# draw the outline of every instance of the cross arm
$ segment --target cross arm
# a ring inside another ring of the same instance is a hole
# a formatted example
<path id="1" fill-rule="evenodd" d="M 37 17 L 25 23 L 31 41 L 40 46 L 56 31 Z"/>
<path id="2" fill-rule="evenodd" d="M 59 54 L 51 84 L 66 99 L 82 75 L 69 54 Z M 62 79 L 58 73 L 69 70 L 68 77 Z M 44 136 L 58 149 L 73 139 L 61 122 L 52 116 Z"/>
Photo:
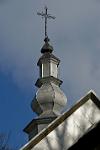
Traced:
<path id="1" fill-rule="evenodd" d="M 44 16 L 45 18 L 45 13 L 41 12 L 43 13 L 37 12 L 37 15 Z"/>
<path id="2" fill-rule="evenodd" d="M 57 17 L 52 16 L 49 14 L 48 13 L 47 18 L 51 19 L 55 19 Z"/>

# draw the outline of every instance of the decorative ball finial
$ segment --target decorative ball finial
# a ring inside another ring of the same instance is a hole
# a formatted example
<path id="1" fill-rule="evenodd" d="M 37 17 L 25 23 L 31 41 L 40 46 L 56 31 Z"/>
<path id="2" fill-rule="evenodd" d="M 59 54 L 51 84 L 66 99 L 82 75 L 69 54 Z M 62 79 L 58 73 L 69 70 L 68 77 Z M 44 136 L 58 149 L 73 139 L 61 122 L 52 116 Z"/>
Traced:
<path id="1" fill-rule="evenodd" d="M 49 36 L 45 37 L 44 42 L 46 43 L 50 41 L 51 40 L 47 37 Z"/>

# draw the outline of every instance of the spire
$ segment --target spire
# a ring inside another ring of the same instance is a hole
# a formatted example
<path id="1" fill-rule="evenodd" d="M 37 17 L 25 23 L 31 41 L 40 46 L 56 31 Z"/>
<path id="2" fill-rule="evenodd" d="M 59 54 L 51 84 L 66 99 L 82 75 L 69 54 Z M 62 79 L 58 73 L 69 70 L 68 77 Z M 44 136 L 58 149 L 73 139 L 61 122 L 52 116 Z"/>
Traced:
<path id="1" fill-rule="evenodd" d="M 62 82 L 58 77 L 58 70 L 60 62 L 60 59 L 55 56 L 52 54 L 53 48 L 49 43 L 49 39 L 47 33 L 47 19 L 51 19 L 50 18 L 54 19 L 56 18 L 47 13 L 47 7 L 45 7 L 45 12 L 39 13 L 40 12 L 36 13 L 44 18 L 45 18 L 45 37 L 44 42 L 45 42 L 41 50 L 42 55 L 39 59 L 37 64 L 39 68 L 39 77 L 37 80 L 35 85 L 39 88 L 38 89 L 31 103 L 31 107 L 34 113 L 35 112 L 38 116 L 38 117 L 34 119 L 28 124 L 24 130 L 29 135 L 29 139 L 31 139 L 33 137 L 49 124 L 52 121 L 61 114 L 62 111 L 66 105 L 67 101 L 67 99 L 65 95 L 61 89 L 60 88 L 60 84 L 61 86 Z"/>
<path id="2" fill-rule="evenodd" d="M 45 8 L 45 12 L 39 13 L 40 12 L 36 13 L 41 16 L 45 19 L 45 37 L 44 41 L 45 43 L 42 48 L 41 51 L 42 55 L 39 59 L 38 63 L 36 64 L 39 66 L 40 74 L 38 79 L 35 85 L 39 88 L 31 104 L 32 109 L 39 115 L 39 119 L 40 118 L 57 117 L 61 112 L 63 108 L 66 104 L 67 100 L 65 95 L 61 89 L 60 88 L 60 84 L 61 86 L 62 82 L 58 77 L 58 69 L 60 61 L 61 60 L 52 54 L 53 48 L 49 43 L 49 39 L 47 33 L 47 19 L 55 19 L 55 17 L 48 14 L 47 10 L 48 10 L 46 6 Z"/>

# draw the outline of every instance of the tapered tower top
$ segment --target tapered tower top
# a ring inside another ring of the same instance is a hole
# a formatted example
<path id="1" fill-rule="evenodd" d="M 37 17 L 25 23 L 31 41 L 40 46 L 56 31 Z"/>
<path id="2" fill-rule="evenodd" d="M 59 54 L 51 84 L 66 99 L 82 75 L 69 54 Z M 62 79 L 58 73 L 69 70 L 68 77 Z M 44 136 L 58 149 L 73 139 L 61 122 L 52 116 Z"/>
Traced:
<path id="1" fill-rule="evenodd" d="M 67 101 L 67 99 L 65 95 L 61 89 L 60 88 L 60 84 L 61 86 L 62 82 L 59 78 L 58 71 L 59 69 L 60 59 L 55 56 L 52 54 L 53 48 L 49 43 L 49 39 L 47 33 L 47 19 L 51 19 L 50 18 L 54 19 L 56 17 L 51 16 L 47 11 L 47 7 L 45 7 L 45 12 L 39 13 L 37 14 L 40 15 L 45 19 L 45 35 L 44 42 L 45 42 L 41 50 L 42 55 L 39 59 L 37 64 L 39 68 L 39 76 L 37 80 L 35 85 L 39 88 L 38 89 L 31 103 L 31 107 L 34 113 L 35 112 L 38 116 L 38 117 L 28 124 L 24 131 L 29 134 L 29 139 L 30 139 L 44 128 L 52 121 L 62 113 L 62 111 L 66 105 Z"/>
<path id="2" fill-rule="evenodd" d="M 46 6 L 45 8 L 45 12 L 39 13 L 40 12 L 36 13 L 41 16 L 45 19 L 45 37 L 44 42 L 45 42 L 41 50 L 42 55 L 39 59 L 38 63 L 37 64 L 39 67 L 39 77 L 36 83 L 36 86 L 39 88 L 33 100 L 31 105 L 34 112 L 35 111 L 39 116 L 39 118 L 42 118 L 47 117 L 45 118 L 51 117 L 58 116 L 61 112 L 65 105 L 66 105 L 67 99 L 65 95 L 61 89 L 60 90 L 60 86 L 62 83 L 63 82 L 59 79 L 58 70 L 59 65 L 60 61 L 61 60 L 52 54 L 53 48 L 49 43 L 49 39 L 47 33 L 47 19 L 55 19 L 55 17 L 48 14 L 47 10 L 48 10 Z"/>

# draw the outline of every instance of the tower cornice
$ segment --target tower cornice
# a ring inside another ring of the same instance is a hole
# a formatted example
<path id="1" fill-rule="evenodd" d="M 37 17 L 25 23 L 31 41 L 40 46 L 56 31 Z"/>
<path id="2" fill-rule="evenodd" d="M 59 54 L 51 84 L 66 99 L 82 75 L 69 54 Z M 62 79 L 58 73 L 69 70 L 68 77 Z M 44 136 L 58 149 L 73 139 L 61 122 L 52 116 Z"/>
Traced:
<path id="1" fill-rule="evenodd" d="M 49 61 L 51 60 L 54 61 L 58 66 L 60 62 L 60 59 L 55 56 L 51 53 L 47 52 L 45 52 L 40 58 L 37 64 L 39 67 L 43 61 Z"/>
<path id="2" fill-rule="evenodd" d="M 58 86 L 60 87 L 63 82 L 63 81 L 59 79 L 52 76 L 48 77 L 40 78 L 35 82 L 37 83 L 35 84 L 39 89 L 43 84 L 52 82 Z"/>

